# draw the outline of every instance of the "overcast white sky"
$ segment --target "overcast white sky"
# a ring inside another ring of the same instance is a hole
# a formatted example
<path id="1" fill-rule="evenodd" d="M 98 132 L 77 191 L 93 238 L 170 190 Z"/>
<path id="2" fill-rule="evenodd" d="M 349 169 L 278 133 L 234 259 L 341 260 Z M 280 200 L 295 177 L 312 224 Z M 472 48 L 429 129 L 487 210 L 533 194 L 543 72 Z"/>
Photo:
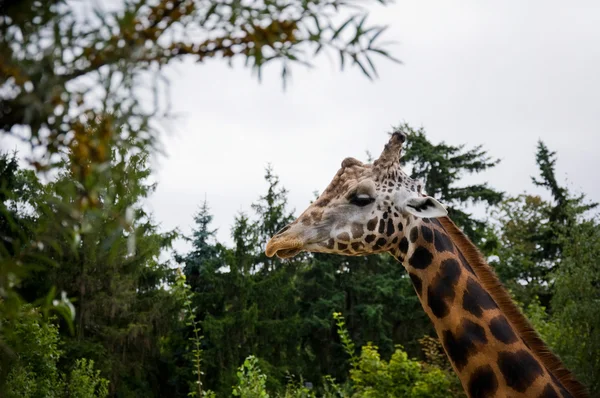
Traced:
<path id="1" fill-rule="evenodd" d="M 558 175 L 561 181 L 568 179 L 573 190 L 587 193 L 592 200 L 600 201 L 599 155 L 600 108 L 600 4 L 596 1 L 568 2 L 515 0 L 499 2 L 461 1 L 398 1 L 389 7 L 373 6 L 370 21 L 390 25 L 386 38 L 398 41 L 391 52 L 405 63 L 401 66 L 381 59 L 377 64 L 381 78 L 372 83 L 354 69 L 339 74 L 336 64 L 325 57 L 318 59 L 316 69 L 296 68 L 287 91 L 283 93 L 277 69 L 267 70 L 261 85 L 244 68 L 227 69 L 222 62 L 213 61 L 204 65 L 186 64 L 177 67 L 172 79 L 173 109 L 185 114 L 176 132 L 165 141 L 168 158 L 161 159 L 157 174 L 158 190 L 150 203 L 157 219 L 166 228 L 178 228 L 187 233 L 193 225 L 192 215 L 206 195 L 211 206 L 220 241 L 230 241 L 230 228 L 237 210 L 250 211 L 250 205 L 266 188 L 262 171 L 269 161 L 290 193 L 290 204 L 299 214 L 313 197 L 313 191 L 324 189 L 346 155 L 365 159 L 365 149 L 379 155 L 391 126 L 405 121 L 416 127 L 423 126 L 434 143 L 443 140 L 453 144 L 484 145 L 490 154 L 503 160 L 500 165 L 480 178 L 514 195 L 525 190 L 536 192 L 529 177 L 536 172 L 534 153 L 537 140 L 542 137 L 551 149 L 558 151 Z"/>
<path id="2" fill-rule="evenodd" d="M 270 161 L 289 193 L 290 206 L 299 214 L 313 197 L 313 191 L 324 189 L 346 156 L 364 159 L 366 149 L 377 157 L 386 141 L 390 127 L 404 121 L 415 127 L 424 126 L 431 140 L 473 146 L 482 143 L 492 156 L 503 159 L 499 166 L 479 178 L 508 193 L 537 192 L 529 177 L 536 173 L 534 153 L 537 140 L 542 137 L 551 149 L 558 151 L 558 175 L 561 182 L 568 180 L 573 190 L 586 193 L 592 200 L 600 201 L 600 160 L 600 4 L 596 1 L 518 1 L 488 2 L 466 1 L 397 1 L 392 6 L 372 6 L 370 22 L 391 25 L 385 38 L 399 42 L 390 51 L 405 63 L 401 66 L 378 58 L 379 79 L 372 83 L 353 68 L 340 74 L 337 63 L 321 56 L 312 70 L 296 67 L 286 93 L 282 89 L 278 68 L 266 70 L 260 85 L 247 68 L 229 68 L 221 61 L 180 64 L 170 72 L 173 109 L 183 117 L 165 140 L 167 157 L 159 159 L 155 174 L 159 188 L 148 204 L 163 229 L 178 228 L 188 234 L 193 224 L 192 216 L 206 195 L 214 214 L 219 240 L 230 243 L 230 230 L 236 211 L 250 211 L 250 204 L 265 191 L 264 168 Z M 182 251 L 188 246 L 180 241 L 175 247 Z"/>

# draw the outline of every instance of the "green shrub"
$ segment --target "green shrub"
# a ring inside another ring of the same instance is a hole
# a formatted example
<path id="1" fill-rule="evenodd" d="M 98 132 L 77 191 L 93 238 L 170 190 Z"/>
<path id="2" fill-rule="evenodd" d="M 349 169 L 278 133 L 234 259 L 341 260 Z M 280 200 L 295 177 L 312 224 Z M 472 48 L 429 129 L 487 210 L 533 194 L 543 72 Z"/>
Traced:
<path id="1" fill-rule="evenodd" d="M 233 387 L 233 395 L 243 398 L 269 398 L 269 395 L 266 390 L 266 376 L 263 374 L 258 366 L 258 362 L 257 358 L 253 356 L 249 356 L 238 370 L 237 375 L 239 380 L 237 385 Z"/>
<path id="2" fill-rule="evenodd" d="M 398 345 L 389 362 L 381 359 L 377 347 L 372 344 L 368 344 L 362 348 L 357 365 L 350 371 L 350 375 L 354 389 L 353 397 L 370 398 L 388 397 L 409 398 L 444 398 L 452 395 L 450 388 L 450 381 L 444 372 L 439 368 L 425 365 L 413 359 L 409 359 L 407 353 Z"/>
<path id="3" fill-rule="evenodd" d="M 77 398 L 83 398 L 106 397 L 108 394 L 108 381 L 100 376 L 100 371 L 94 369 L 94 360 L 88 360 L 84 358 L 76 361 L 75 366 L 71 372 L 69 378 L 65 381 L 67 395 L 68 397 Z"/>
<path id="4" fill-rule="evenodd" d="M 369 398 L 390 397 L 407 398 L 442 398 L 453 396 L 451 381 L 443 370 L 436 366 L 423 364 L 413 359 L 409 359 L 402 346 L 398 345 L 389 362 L 381 359 L 377 346 L 370 343 L 362 347 L 360 357 L 355 356 L 354 345 L 345 326 L 344 317 L 339 313 L 334 313 L 333 316 L 336 322 L 339 335 L 345 350 L 350 357 L 351 367 L 350 374 L 353 390 L 352 397 Z"/>
<path id="5" fill-rule="evenodd" d="M 58 370 L 57 364 L 63 353 L 59 348 L 60 339 L 57 326 L 52 323 L 53 318 L 47 322 L 43 320 L 39 311 L 31 306 L 23 306 L 21 313 L 13 319 L 9 332 L 4 334 L 4 342 L 12 359 L 8 364 L 7 378 L 2 388 L 4 392 L 0 396 L 10 398 L 55 398 L 65 397 L 74 398 L 102 398 L 108 396 L 108 381 L 100 376 L 100 372 L 94 369 L 94 361 L 83 359 L 77 360 L 68 376 Z"/>

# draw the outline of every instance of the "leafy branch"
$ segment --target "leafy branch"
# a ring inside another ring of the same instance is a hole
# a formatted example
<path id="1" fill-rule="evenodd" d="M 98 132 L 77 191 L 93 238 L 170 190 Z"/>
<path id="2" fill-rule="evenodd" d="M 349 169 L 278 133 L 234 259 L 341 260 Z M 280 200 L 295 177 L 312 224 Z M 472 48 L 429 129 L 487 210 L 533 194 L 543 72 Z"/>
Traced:
<path id="1" fill-rule="evenodd" d="M 340 312 L 333 312 L 333 317 L 336 322 L 337 327 L 337 331 L 345 351 L 350 357 L 350 362 L 353 368 L 356 368 L 359 362 L 359 357 L 356 356 L 356 352 L 354 343 L 352 340 L 346 327 L 345 320 L 343 316 Z"/>
<path id="2" fill-rule="evenodd" d="M 202 376 L 202 352 L 201 343 L 203 338 L 199 323 L 196 319 L 195 312 L 192 306 L 193 293 L 192 293 L 190 288 L 186 283 L 186 278 L 182 271 L 178 268 L 177 277 L 175 283 L 175 287 L 183 300 L 183 305 L 185 309 L 185 325 L 192 328 L 193 336 L 188 339 L 191 343 L 193 348 L 191 349 L 193 368 L 193 374 L 196 376 L 195 387 L 188 392 L 188 396 L 193 397 L 203 397 L 211 393 L 203 391 Z"/>

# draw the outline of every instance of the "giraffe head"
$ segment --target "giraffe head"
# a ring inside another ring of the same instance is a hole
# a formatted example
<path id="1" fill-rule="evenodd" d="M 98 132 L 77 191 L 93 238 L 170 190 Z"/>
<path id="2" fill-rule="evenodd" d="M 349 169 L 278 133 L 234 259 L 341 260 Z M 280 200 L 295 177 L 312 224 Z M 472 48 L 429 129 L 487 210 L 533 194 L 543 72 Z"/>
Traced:
<path id="1" fill-rule="evenodd" d="M 403 232 L 414 217 L 433 218 L 447 215 L 447 211 L 437 200 L 422 193 L 422 184 L 412 179 L 400 168 L 400 153 L 407 136 L 401 132 L 394 132 L 378 159 L 371 164 L 365 164 L 353 158 L 347 158 L 342 161 L 341 167 L 323 193 L 294 221 L 278 232 L 267 244 L 266 253 L 269 257 L 275 255 L 281 258 L 289 258 L 302 251 L 351 255 L 363 255 L 388 251 L 406 239 Z"/>

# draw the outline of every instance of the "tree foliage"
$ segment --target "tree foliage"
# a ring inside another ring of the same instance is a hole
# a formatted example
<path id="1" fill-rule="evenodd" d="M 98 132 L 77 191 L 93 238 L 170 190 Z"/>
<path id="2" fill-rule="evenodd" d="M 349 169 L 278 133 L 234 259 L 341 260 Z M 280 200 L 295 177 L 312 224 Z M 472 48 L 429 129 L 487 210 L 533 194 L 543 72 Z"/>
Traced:
<path id="1" fill-rule="evenodd" d="M 536 153 L 536 161 L 540 174 L 540 178 L 531 177 L 534 185 L 545 188 L 548 190 L 552 198 L 552 204 L 549 208 L 545 209 L 545 214 L 549 228 L 540 231 L 537 238 L 541 245 L 541 250 L 548 260 L 553 260 L 559 257 L 562 252 L 562 244 L 561 240 L 557 238 L 557 232 L 565 231 L 573 227 L 577 223 L 578 217 L 597 207 L 598 203 L 589 202 L 585 203 L 585 195 L 574 196 L 566 187 L 560 185 L 557 180 L 555 167 L 556 163 L 556 152 L 550 151 L 543 141 L 539 140 Z"/>
<path id="2" fill-rule="evenodd" d="M 435 366 L 423 364 L 413 359 L 409 359 L 407 354 L 403 351 L 401 346 L 397 346 L 389 361 L 382 360 L 376 346 L 369 343 L 361 348 L 360 356 L 355 354 L 355 346 L 349 335 L 343 316 L 339 313 L 334 312 L 333 316 L 336 322 L 338 333 L 346 352 L 349 356 L 350 368 L 348 381 L 345 386 L 338 385 L 331 376 L 324 377 L 324 388 L 322 394 L 318 394 L 315 390 L 302 384 L 302 378 L 298 381 L 291 377 L 283 393 L 270 393 L 267 387 L 268 377 L 262 372 L 258 360 L 253 356 L 249 356 L 240 367 L 237 372 L 238 382 L 233 388 L 233 395 L 247 398 L 262 397 L 266 398 L 273 396 L 284 398 L 315 398 L 319 396 L 324 398 L 365 397 L 430 398 L 447 397 L 451 394 L 450 381 L 445 373 Z"/>
<path id="3" fill-rule="evenodd" d="M 5 1 L 0 8 L 0 134 L 19 138 L 33 149 L 27 163 L 34 171 L 18 170 L 16 158 L 1 156 L 0 231 L 0 315 L 9 320 L 18 314 L 23 301 L 35 302 L 45 315 L 51 310 L 61 313 L 67 343 L 65 361 L 73 363 L 80 355 L 95 359 L 104 376 L 110 379 L 111 395 L 145 395 L 168 389 L 161 366 L 176 366 L 177 359 L 162 351 L 168 331 L 180 327 L 176 318 L 180 303 L 166 287 L 173 283 L 174 273 L 160 257 L 167 250 L 175 233 L 161 233 L 140 204 L 154 188 L 144 182 L 150 171 L 145 162 L 158 148 L 159 123 L 170 115 L 164 67 L 188 57 L 202 63 L 210 59 L 242 60 L 260 76 L 265 64 L 281 61 L 283 82 L 287 80 L 291 63 L 308 64 L 321 51 L 337 51 L 341 62 L 350 61 L 370 77 L 375 74 L 372 54 L 391 58 L 378 43 L 384 28 L 367 24 L 364 8 L 340 22 L 335 13 L 348 9 L 348 3 L 336 1 L 301 1 L 231 2 L 196 0 L 128 0 L 110 7 L 81 5 L 78 1 Z M 256 256 L 255 247 L 245 253 L 233 253 L 208 245 L 188 257 L 190 278 L 200 270 L 191 263 L 197 256 Z M 0 332 L 8 334 L 13 322 L 7 321 Z M 43 175 L 48 183 L 41 184 L 37 178 Z"/>
<path id="4" fill-rule="evenodd" d="M 498 222 L 495 233 L 500 243 L 495 252 L 497 256 L 491 262 L 499 276 L 507 285 L 520 301 L 524 303 L 530 303 L 535 295 L 548 304 L 551 285 L 550 275 L 556 265 L 554 255 L 551 259 L 542 246 L 546 237 L 553 237 L 556 232 L 548 221 L 551 204 L 540 197 L 526 194 L 522 194 L 518 196 L 507 198 L 491 213 Z"/>
<path id="5" fill-rule="evenodd" d="M 100 376 L 100 371 L 95 369 L 93 360 L 81 359 L 76 360 L 70 371 L 65 373 L 59 372 L 57 364 L 65 352 L 60 348 L 60 338 L 58 328 L 54 323 L 45 322 L 39 311 L 30 306 L 24 306 L 18 316 L 9 333 L 4 336 L 5 342 L 11 349 L 9 353 L 10 361 L 2 365 L 2 371 L 7 373 L 3 396 L 24 398 L 58 397 L 102 398 L 108 396 L 108 381 Z"/>
<path id="6" fill-rule="evenodd" d="M 368 397 L 377 398 L 381 397 L 440 398 L 450 396 L 450 382 L 442 370 L 435 368 L 427 368 L 417 361 L 409 359 L 407 353 L 403 351 L 401 346 L 397 347 L 389 362 L 382 361 L 375 345 L 368 344 L 362 348 L 360 357 L 356 368 L 351 370 L 351 379 L 355 390 L 354 397 Z"/>
<path id="7" fill-rule="evenodd" d="M 555 273 L 555 281 L 554 294 L 551 302 L 553 314 L 551 321 L 555 326 L 552 338 L 553 347 L 561 356 L 565 362 L 590 390 L 591 396 L 600 395 L 600 330 L 600 266 L 598 262 L 600 255 L 600 224 L 597 218 L 583 221 L 574 226 L 561 236 L 563 255 L 561 263 Z"/>
<path id="8" fill-rule="evenodd" d="M 550 151 L 543 142 L 539 141 L 537 146 L 536 157 L 540 178 L 531 177 L 535 185 L 546 188 L 551 199 L 545 200 L 536 195 L 523 194 L 505 199 L 491 214 L 497 223 L 494 234 L 499 243 L 494 252 L 498 258 L 492 262 L 502 280 L 507 283 L 519 300 L 529 304 L 536 295 L 544 306 L 549 307 L 554 291 L 553 286 L 555 275 L 563 259 L 562 252 L 567 241 L 561 237 L 569 234 L 582 220 L 587 213 L 597 207 L 597 203 L 587 201 L 585 195 L 574 195 L 564 186 L 558 183 L 555 167 L 556 161 L 556 153 Z"/>
<path id="9" fill-rule="evenodd" d="M 36 264 L 31 268 L 27 268 L 16 285 L 17 296 L 42 304 L 43 314 L 51 308 L 66 309 L 62 317 L 65 347 L 63 358 L 65 366 L 80 366 L 78 376 L 90 378 L 89 363 L 76 362 L 81 356 L 93 360 L 103 376 L 111 380 L 110 388 L 113 393 L 117 388 L 125 395 L 128 388 L 145 391 L 160 387 L 152 375 L 160 374 L 156 365 L 161 355 L 157 340 L 170 329 L 176 303 L 163 285 L 171 280 L 173 273 L 157 258 L 170 244 L 175 235 L 171 233 L 161 234 L 141 206 L 141 201 L 154 187 L 145 183 L 148 172 L 145 155 L 121 157 L 114 151 L 112 167 L 128 178 L 98 182 L 100 209 L 86 212 L 83 217 L 75 216 L 78 220 L 76 229 L 72 229 L 73 218 L 66 214 L 77 197 L 77 187 L 69 163 L 64 163 L 56 180 L 42 185 L 33 177 L 33 173 L 17 170 L 2 175 L 8 180 L 26 181 L 35 191 L 16 200 L 6 197 L 4 209 L 12 209 L 7 225 L 27 226 L 23 234 L 12 233 L 4 240 L 7 256 L 2 260 Z M 138 372 L 145 367 L 148 378 L 136 386 L 127 382 L 127 377 L 138 378 Z M 10 311 L 2 302 L 3 315 L 9 320 L 21 312 Z M 5 322 L 1 334 L 10 335 L 14 322 Z M 59 301 L 54 298 L 57 291 L 62 292 Z M 72 304 L 66 297 L 76 298 Z M 16 347 L 7 346 L 7 351 Z"/>
<path id="10" fill-rule="evenodd" d="M 103 212 L 100 197 L 107 181 L 124 181 L 123 168 L 115 167 L 112 155 L 117 147 L 123 157 L 158 151 L 159 122 L 169 119 L 168 82 L 163 74 L 167 65 L 187 57 L 202 62 L 215 57 L 229 61 L 239 58 L 260 74 L 266 63 L 281 61 L 283 81 L 287 79 L 291 62 L 307 64 L 322 50 L 339 52 L 341 64 L 348 61 L 357 66 L 369 77 L 375 73 L 372 54 L 392 58 L 378 43 L 384 28 L 366 24 L 367 11 L 363 9 L 341 21 L 335 14 L 350 8 L 350 4 L 339 0 L 299 1 L 227 2 L 212 0 L 128 0 L 113 7 L 83 6 L 76 1 L 58 0 L 49 1 L 27 0 L 22 2 L 10 1 L 2 3 L 0 18 L 0 133 L 15 136 L 30 145 L 33 156 L 27 161 L 39 172 L 56 172 L 67 160 L 72 184 L 69 203 L 63 203 L 58 225 L 67 224 L 61 232 L 71 237 L 83 236 L 87 231 L 87 211 L 98 215 Z M 13 284 L 0 277 L 2 295 L 15 296 Z M 35 262 L 22 262 L 21 270 L 37 267 Z M 2 269 L 8 269 L 11 257 L 2 259 Z M 55 238 L 49 245 L 61 241 Z"/>
<path id="11" fill-rule="evenodd" d="M 230 2 L 213 0 L 128 0 L 111 11 L 99 8 L 90 13 L 73 2 L 58 0 L 50 1 L 29 0 L 21 2 L 10 1 L 3 5 L 0 21 L 0 71 L 3 85 L 2 132 L 20 135 L 19 126 L 30 127 L 23 137 L 33 146 L 43 146 L 47 151 L 44 163 L 36 163 L 40 168 L 52 165 L 50 155 L 74 148 L 78 160 L 102 164 L 107 156 L 106 140 L 115 139 L 122 145 L 146 149 L 155 143 L 156 131 L 150 120 L 164 111 L 158 104 L 162 67 L 186 56 L 200 63 L 216 57 L 231 61 L 238 57 L 259 73 L 267 63 L 278 60 L 282 65 L 282 78 L 286 79 L 291 63 L 310 64 L 311 59 L 323 49 L 339 53 L 341 66 L 347 61 L 356 65 L 369 77 L 377 72 L 370 56 L 378 54 L 391 58 L 377 43 L 384 28 L 367 24 L 365 9 L 345 19 L 334 18 L 337 13 L 351 7 L 347 2 L 335 0 L 293 1 Z M 91 135 L 88 124 L 99 120 L 103 126 Z M 146 104 L 141 100 L 148 92 L 154 96 L 154 104 Z"/>

